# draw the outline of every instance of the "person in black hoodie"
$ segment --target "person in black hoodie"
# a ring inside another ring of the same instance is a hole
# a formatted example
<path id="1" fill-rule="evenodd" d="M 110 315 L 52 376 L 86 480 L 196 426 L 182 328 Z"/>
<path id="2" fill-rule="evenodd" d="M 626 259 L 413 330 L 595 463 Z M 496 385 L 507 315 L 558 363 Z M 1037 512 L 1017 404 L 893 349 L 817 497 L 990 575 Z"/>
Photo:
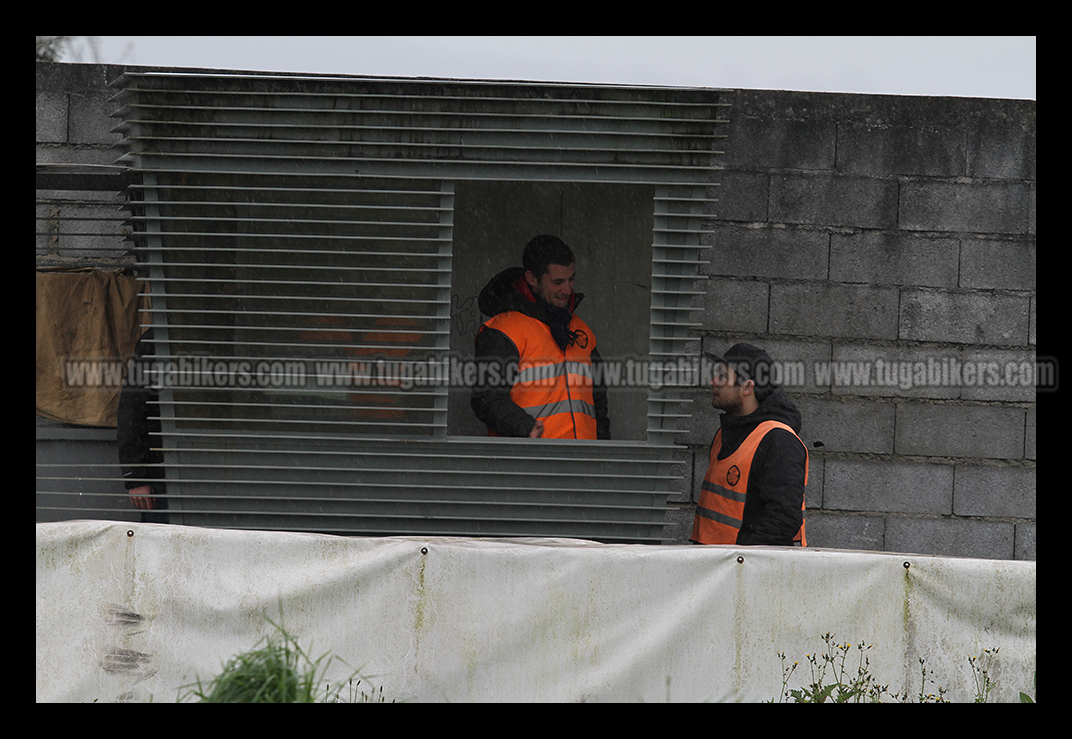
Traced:
<path id="1" fill-rule="evenodd" d="M 610 425 L 606 390 L 594 331 L 574 312 L 585 296 L 574 291 L 575 258 L 572 251 L 558 236 L 538 235 L 525 246 L 522 267 L 506 268 L 490 280 L 479 295 L 478 304 L 483 315 L 492 317 L 480 327 L 475 342 L 478 380 L 471 393 L 471 408 L 493 435 L 538 438 L 610 439 Z"/>
<path id="2" fill-rule="evenodd" d="M 722 356 L 706 354 L 714 364 L 712 407 L 722 410 L 721 426 L 712 443 L 709 465 L 701 490 L 691 540 L 701 544 L 805 546 L 804 493 L 808 475 L 808 451 L 800 437 L 801 415 L 780 386 L 770 384 L 773 362 L 765 351 L 749 344 L 738 343 Z"/>

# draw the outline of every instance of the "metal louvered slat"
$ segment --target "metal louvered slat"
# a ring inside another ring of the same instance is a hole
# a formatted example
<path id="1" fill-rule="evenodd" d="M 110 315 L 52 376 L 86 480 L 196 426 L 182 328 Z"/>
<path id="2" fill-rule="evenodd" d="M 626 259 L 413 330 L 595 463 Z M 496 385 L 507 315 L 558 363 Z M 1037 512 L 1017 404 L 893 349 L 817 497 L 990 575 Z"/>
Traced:
<path id="1" fill-rule="evenodd" d="M 382 375 L 381 365 L 405 372 L 448 370 L 456 183 L 469 180 L 639 184 L 655 186 L 649 357 L 686 359 L 702 218 L 721 120 L 717 91 L 676 89 L 260 75 L 167 74 L 131 72 L 116 84 L 125 163 L 138 173 L 129 190 L 139 249 L 149 270 L 158 360 L 221 382 L 163 382 L 158 405 L 172 522 L 200 525 L 372 534 L 576 536 L 611 541 L 658 542 L 662 530 L 686 388 L 668 387 L 649 393 L 647 442 L 569 442 L 447 437 L 447 380 L 403 389 L 399 375 Z"/>
<path id="2" fill-rule="evenodd" d="M 462 179 L 557 179 L 568 181 L 672 182 L 702 178 L 710 171 L 719 105 L 710 92 L 652 88 L 646 89 L 537 85 L 458 85 L 452 90 L 442 82 L 278 78 L 229 76 L 180 80 L 147 74 L 134 77 L 119 96 L 128 144 L 139 152 L 144 170 L 176 166 L 187 171 L 223 161 L 232 171 L 282 171 L 302 164 L 306 172 L 381 175 Z"/>
<path id="3" fill-rule="evenodd" d="M 655 199 L 655 215 L 653 249 L 653 281 L 651 315 L 651 360 L 694 371 L 681 374 L 648 393 L 648 439 L 655 443 L 673 443 L 674 436 L 688 432 L 678 427 L 678 422 L 688 414 L 677 412 L 692 401 L 687 391 L 699 381 L 696 353 L 689 351 L 689 344 L 696 341 L 696 336 L 690 331 L 699 325 L 691 321 L 692 298 L 698 293 L 692 289 L 697 276 L 696 267 L 707 262 L 699 258 L 701 251 L 700 237 L 707 203 L 712 202 L 706 186 L 659 187 Z"/>
<path id="4" fill-rule="evenodd" d="M 368 362 L 382 354 L 443 353 L 447 294 L 442 286 L 443 274 L 449 276 L 449 237 L 443 233 L 449 194 L 436 185 L 394 193 L 390 188 L 355 180 L 343 192 L 349 204 L 366 198 L 364 214 L 378 215 L 381 202 L 396 203 L 387 217 L 356 222 L 342 215 L 317 221 L 255 217 L 266 201 L 281 209 L 294 202 L 305 204 L 310 195 L 301 186 L 282 187 L 277 180 L 269 192 L 244 191 L 241 199 L 228 200 L 218 191 L 216 203 L 231 219 L 173 199 L 166 207 L 157 199 L 141 218 L 157 226 L 147 252 L 162 262 L 149 278 L 165 303 L 152 327 L 168 334 L 157 356 L 163 361 L 208 354 L 214 366 L 236 366 L 248 376 L 262 366 L 300 369 L 278 383 L 238 382 L 224 389 L 172 388 L 164 406 L 186 413 L 177 425 L 253 431 L 273 422 L 297 432 L 319 424 L 379 430 L 388 418 L 396 421 L 399 432 L 445 428 L 445 421 L 434 397 L 416 393 L 354 392 L 350 409 L 324 401 L 339 393 L 316 386 L 316 366 L 331 362 L 346 372 L 351 362 Z M 294 238 L 338 244 L 335 249 L 284 248 Z M 173 313 L 200 316 L 212 310 L 217 320 L 194 323 L 172 319 Z M 369 227 L 379 229 L 376 249 L 367 249 Z M 335 216 L 334 203 L 330 197 L 316 207 Z M 379 310 L 354 312 L 346 307 L 362 303 Z M 400 200 L 407 200 L 405 221 L 397 218 Z M 165 192 L 159 174 L 153 194 Z M 398 301 L 407 299 L 408 310 L 398 310 Z M 387 295 L 395 309 L 384 308 Z M 251 241 L 269 248 L 249 247 Z"/>
<path id="5" fill-rule="evenodd" d="M 666 497 L 655 490 L 665 474 L 657 450 L 634 444 L 630 461 L 623 469 L 621 459 L 614 470 L 605 465 L 605 449 L 576 442 L 548 442 L 537 456 L 530 445 L 513 440 L 455 440 L 401 444 L 387 440 L 365 439 L 362 453 L 338 453 L 337 440 L 322 440 L 313 451 L 306 445 L 301 455 L 265 452 L 247 439 L 229 443 L 226 452 L 206 448 L 177 455 L 181 464 L 188 458 L 197 462 L 183 468 L 183 496 L 176 501 L 188 523 L 212 522 L 230 527 L 260 527 L 266 518 L 276 517 L 275 525 L 292 525 L 298 519 L 304 527 L 331 532 L 448 535 L 556 535 L 619 541 L 659 541 Z M 241 480 L 242 497 L 220 497 L 215 490 L 232 480 Z M 221 477 L 220 468 L 230 471 Z"/>

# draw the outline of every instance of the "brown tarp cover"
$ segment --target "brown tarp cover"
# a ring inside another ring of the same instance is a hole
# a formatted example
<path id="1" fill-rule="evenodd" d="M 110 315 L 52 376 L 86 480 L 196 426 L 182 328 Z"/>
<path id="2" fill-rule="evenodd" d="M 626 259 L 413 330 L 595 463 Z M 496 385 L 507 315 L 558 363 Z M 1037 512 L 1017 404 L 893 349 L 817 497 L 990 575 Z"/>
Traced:
<path id="1" fill-rule="evenodd" d="M 115 427 L 121 383 L 116 383 L 116 371 L 124 368 L 141 333 L 139 310 L 147 307 L 148 298 L 139 296 L 144 282 L 122 271 L 59 268 L 38 270 L 36 276 L 36 413 L 40 416 L 71 424 L 106 427 Z"/>

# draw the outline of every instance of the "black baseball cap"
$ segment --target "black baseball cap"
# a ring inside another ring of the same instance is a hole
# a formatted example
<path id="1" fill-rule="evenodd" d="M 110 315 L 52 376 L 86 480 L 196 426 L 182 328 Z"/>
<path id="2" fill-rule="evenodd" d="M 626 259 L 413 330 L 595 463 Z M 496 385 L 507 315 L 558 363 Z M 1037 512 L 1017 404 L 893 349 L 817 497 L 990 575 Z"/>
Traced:
<path id="1" fill-rule="evenodd" d="M 704 355 L 714 363 L 725 363 L 734 370 L 738 377 L 738 381 L 742 383 L 750 379 L 759 387 L 770 387 L 771 367 L 773 360 L 765 351 L 753 345 L 745 343 L 737 343 L 721 356 L 710 352 L 704 352 Z"/>

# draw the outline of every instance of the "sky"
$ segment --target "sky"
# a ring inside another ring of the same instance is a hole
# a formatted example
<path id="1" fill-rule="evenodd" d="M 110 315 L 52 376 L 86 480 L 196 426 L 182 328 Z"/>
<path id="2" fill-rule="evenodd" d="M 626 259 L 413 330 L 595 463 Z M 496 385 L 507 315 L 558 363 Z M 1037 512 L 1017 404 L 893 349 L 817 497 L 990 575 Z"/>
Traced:
<path id="1" fill-rule="evenodd" d="M 60 61 L 371 76 L 514 80 L 670 86 L 1025 99 L 1036 100 L 1036 37 L 900 36 L 661 36 L 420 36 L 81 36 Z"/>

